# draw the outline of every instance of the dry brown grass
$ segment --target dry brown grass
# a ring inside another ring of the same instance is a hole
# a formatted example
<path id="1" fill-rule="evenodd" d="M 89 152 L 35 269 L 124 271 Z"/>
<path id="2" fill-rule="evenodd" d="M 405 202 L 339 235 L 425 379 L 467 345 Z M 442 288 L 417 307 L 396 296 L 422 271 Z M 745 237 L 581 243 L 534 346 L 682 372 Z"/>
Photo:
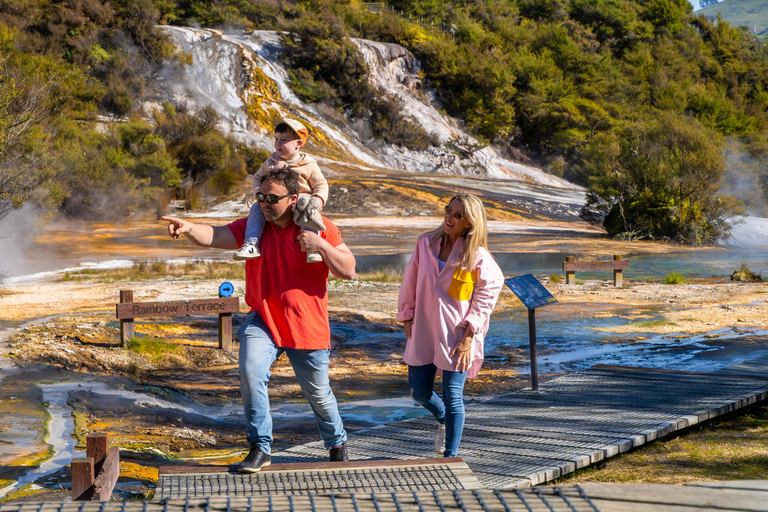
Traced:
<path id="1" fill-rule="evenodd" d="M 180 264 L 171 264 L 162 259 L 153 260 L 136 260 L 131 267 L 112 269 L 85 269 L 72 272 L 66 272 L 60 277 L 59 282 L 74 282 L 92 280 L 102 282 L 141 281 L 171 277 L 180 278 L 207 279 L 223 279 L 244 280 L 244 264 L 232 261 L 200 260 L 190 260 Z"/>

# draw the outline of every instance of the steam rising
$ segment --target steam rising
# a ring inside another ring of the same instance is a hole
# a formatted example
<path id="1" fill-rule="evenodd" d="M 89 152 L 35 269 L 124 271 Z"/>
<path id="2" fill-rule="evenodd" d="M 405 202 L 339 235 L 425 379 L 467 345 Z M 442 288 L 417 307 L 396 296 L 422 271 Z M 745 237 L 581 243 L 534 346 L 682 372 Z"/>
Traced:
<path id="1" fill-rule="evenodd" d="M 37 219 L 39 211 L 29 203 L 25 203 L 19 210 L 11 210 L 7 216 L 0 221 L 0 285 L 6 277 L 28 273 L 32 267 L 26 254 L 40 228 Z"/>
<path id="2" fill-rule="evenodd" d="M 737 217 L 735 221 L 729 237 L 723 241 L 723 245 L 736 248 L 763 247 L 768 247 L 768 218 L 758 217 Z"/>
<path id="3" fill-rule="evenodd" d="M 731 139 L 726 142 L 725 155 L 726 172 L 719 193 L 723 195 L 729 195 L 742 202 L 747 216 L 731 218 L 732 227 L 730 236 L 722 241 L 721 245 L 734 248 L 747 248 L 768 246 L 768 214 L 768 203 L 761 181 L 761 176 L 764 172 L 759 161 L 753 158 L 739 142 Z"/>
<path id="4" fill-rule="evenodd" d="M 759 162 L 748 154 L 739 143 L 729 140 L 725 151 L 726 171 L 720 193 L 732 196 L 744 203 L 746 211 L 750 216 L 763 217 L 768 216 L 768 204 L 766 200 L 765 191 L 760 182 L 760 178 L 764 171 Z"/>

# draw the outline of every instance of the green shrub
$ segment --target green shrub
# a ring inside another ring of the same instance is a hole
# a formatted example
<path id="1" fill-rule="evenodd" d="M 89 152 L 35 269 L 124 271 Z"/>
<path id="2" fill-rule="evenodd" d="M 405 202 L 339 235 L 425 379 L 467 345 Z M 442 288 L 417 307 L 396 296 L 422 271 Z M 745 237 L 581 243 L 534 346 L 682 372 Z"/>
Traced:
<path id="1" fill-rule="evenodd" d="M 161 340 L 153 340 L 137 338 L 131 338 L 128 343 L 126 348 L 131 351 L 144 356 L 153 361 L 158 360 L 169 354 L 182 354 L 186 351 L 182 345 L 172 343 L 168 343 Z"/>
<path id="2" fill-rule="evenodd" d="M 160 259 L 153 261 L 151 267 L 151 271 L 153 274 L 162 275 L 166 274 L 168 270 L 168 266 L 165 260 Z"/>
<path id="3" fill-rule="evenodd" d="M 153 153 L 143 156 L 132 166 L 132 171 L 137 177 L 144 178 L 148 178 L 151 185 L 156 186 L 162 186 L 166 188 L 179 188 L 181 185 L 181 172 L 174 157 L 163 149 Z"/>
<path id="4" fill-rule="evenodd" d="M 356 45 L 348 38 L 349 34 L 342 20 L 336 14 L 322 13 L 316 17 L 303 17 L 289 24 L 290 35 L 284 37 L 289 67 L 290 83 L 294 92 L 305 100 L 311 102 L 325 102 L 344 112 L 351 120 L 367 122 L 375 138 L 392 144 L 404 146 L 410 149 L 425 150 L 439 142 L 436 138 L 426 133 L 424 129 L 405 115 L 400 99 L 388 97 L 370 85 L 368 78 L 369 70 Z"/>
<path id="5" fill-rule="evenodd" d="M 637 141 L 621 140 L 612 160 L 613 175 L 602 180 L 592 179 L 593 191 L 600 190 L 599 196 L 612 198 L 613 205 L 604 222 L 605 229 L 613 236 L 631 233 L 637 238 L 673 240 L 695 245 L 712 244 L 729 229 L 727 219 L 739 209 L 734 201 L 718 194 L 725 171 L 725 160 L 719 148 L 722 139 L 715 133 L 688 117 L 672 113 L 660 113 L 642 127 L 637 126 Z"/>
<path id="6" fill-rule="evenodd" d="M 122 119 L 130 110 L 133 104 L 130 92 L 126 86 L 120 83 L 110 85 L 102 101 L 104 108 L 117 119 Z"/>
<path id="7" fill-rule="evenodd" d="M 292 69 L 288 70 L 290 79 L 290 86 L 294 93 L 302 99 L 310 103 L 335 99 L 335 93 L 332 87 L 324 81 L 316 81 L 312 72 L 302 68 L 297 69 Z"/>
<path id="8" fill-rule="evenodd" d="M 686 279 L 680 274 L 676 273 L 671 273 L 666 275 L 663 282 L 669 285 L 686 283 Z"/>
<path id="9" fill-rule="evenodd" d="M 750 270 L 746 262 L 742 262 L 741 267 L 733 272 L 730 277 L 731 281 L 748 282 L 763 282 L 763 276 Z"/>
<path id="10" fill-rule="evenodd" d="M 556 284 L 560 283 L 562 280 L 562 279 L 559 274 L 551 274 L 548 278 L 549 282 Z"/>
<path id="11" fill-rule="evenodd" d="M 677 325 L 676 323 L 665 319 L 659 319 L 657 320 L 643 320 L 631 323 L 634 326 L 640 328 L 651 328 L 660 327 L 664 326 Z"/>

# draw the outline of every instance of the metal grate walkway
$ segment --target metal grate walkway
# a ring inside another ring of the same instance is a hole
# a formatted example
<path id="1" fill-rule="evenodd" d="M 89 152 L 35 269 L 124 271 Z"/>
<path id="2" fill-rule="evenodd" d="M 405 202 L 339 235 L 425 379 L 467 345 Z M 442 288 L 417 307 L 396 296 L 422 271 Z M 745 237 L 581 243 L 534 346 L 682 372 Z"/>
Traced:
<path id="1" fill-rule="evenodd" d="M 485 488 L 500 489 L 541 484 L 676 431 L 768 398 L 768 381 L 706 374 L 597 366 L 544 383 L 537 393 L 529 390 L 502 395 L 486 401 L 471 402 L 466 405 L 466 423 L 459 454 Z M 422 417 L 355 432 L 349 439 L 350 459 L 410 459 L 434 456 L 432 451 L 436 422 L 430 418 Z M 288 462 L 316 461 L 328 456 L 320 442 L 295 447 L 274 455 L 272 460 Z"/>
<path id="2" fill-rule="evenodd" d="M 293 495 L 250 497 L 227 497 L 223 496 L 177 500 L 122 502 L 57 502 L 0 504 L 0 512 L 240 512 L 403 512 L 408 511 L 431 512 L 590 512 L 600 512 L 579 486 L 564 487 L 532 488 L 501 491 L 484 490 L 397 492 L 311 495 Z"/>
<path id="3" fill-rule="evenodd" d="M 194 468 L 195 472 L 177 474 L 185 468 L 161 467 L 155 497 L 161 499 L 190 498 L 212 496 L 249 496 L 322 494 L 352 492 L 388 492 L 477 489 L 482 486 L 460 457 L 409 461 L 353 462 L 346 464 L 330 463 L 275 465 L 253 474 L 243 474 L 224 472 L 227 468 L 220 468 L 216 473 L 209 468 Z"/>

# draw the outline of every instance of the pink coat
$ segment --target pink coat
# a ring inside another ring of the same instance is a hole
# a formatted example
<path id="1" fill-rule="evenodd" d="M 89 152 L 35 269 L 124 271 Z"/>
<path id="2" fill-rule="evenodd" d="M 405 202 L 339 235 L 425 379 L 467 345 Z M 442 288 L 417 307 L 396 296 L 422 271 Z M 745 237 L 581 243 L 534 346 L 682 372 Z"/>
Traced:
<path id="1" fill-rule="evenodd" d="M 403 358 L 404 362 L 415 367 L 433 363 L 441 374 L 441 370 L 455 371 L 456 358 L 450 358 L 450 351 L 463 337 L 467 324 L 471 325 L 474 335 L 471 348 L 471 359 L 467 377 L 474 378 L 480 370 L 484 357 L 484 340 L 491 316 L 504 282 L 503 273 L 489 252 L 483 248 L 478 249 L 474 263 L 469 271 L 459 269 L 458 264 L 464 240 L 460 238 L 455 244 L 442 273 L 438 269 L 439 244 L 429 245 L 429 235 L 425 234 L 418 239 L 416 248 L 406 268 L 399 294 L 397 321 L 413 320 L 411 337 L 407 342 Z"/>

